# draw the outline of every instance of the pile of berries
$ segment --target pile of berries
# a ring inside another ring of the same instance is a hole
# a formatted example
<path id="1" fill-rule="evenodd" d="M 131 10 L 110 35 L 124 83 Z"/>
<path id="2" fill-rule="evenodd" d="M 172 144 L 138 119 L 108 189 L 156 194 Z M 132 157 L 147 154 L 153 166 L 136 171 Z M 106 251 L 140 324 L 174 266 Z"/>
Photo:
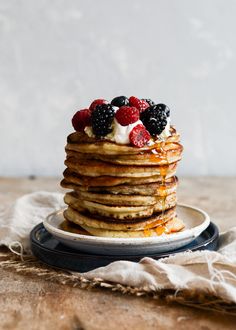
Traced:
<path id="1" fill-rule="evenodd" d="M 136 97 L 132 96 L 128 98 L 124 96 L 117 96 L 110 103 L 103 99 L 94 100 L 91 104 L 88 109 L 83 109 L 76 112 L 72 119 L 72 125 L 76 131 L 84 131 L 86 126 L 91 126 L 94 135 L 99 138 L 105 137 L 107 135 L 112 132 L 113 128 L 114 119 L 122 126 L 133 124 L 139 120 L 143 123 L 139 123 L 133 127 L 129 135 L 129 139 L 131 144 L 138 147 L 143 147 L 150 139 L 152 135 L 153 137 L 160 135 L 167 125 L 167 119 L 170 115 L 170 109 L 164 104 L 156 104 L 150 99 L 139 99 Z"/>

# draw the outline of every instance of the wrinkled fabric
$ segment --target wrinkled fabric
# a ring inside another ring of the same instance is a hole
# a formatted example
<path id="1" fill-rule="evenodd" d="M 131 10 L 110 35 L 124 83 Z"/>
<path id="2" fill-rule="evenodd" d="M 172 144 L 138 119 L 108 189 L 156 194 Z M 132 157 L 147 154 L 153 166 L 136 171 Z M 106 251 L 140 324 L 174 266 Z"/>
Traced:
<path id="1" fill-rule="evenodd" d="M 17 199 L 13 205 L 5 210 L 0 214 L 0 245 L 4 245 L 9 247 L 10 244 L 14 242 L 19 242 L 23 245 L 25 252 L 30 253 L 29 234 L 33 227 L 42 222 L 46 217 L 49 214 L 64 207 L 63 194 L 59 193 L 55 193 L 40 191 L 29 194 L 27 194 Z"/>
<path id="2" fill-rule="evenodd" d="M 236 226 L 228 231 L 220 235 L 219 246 L 218 251 L 201 251 L 180 253 L 169 257 L 158 260 L 145 257 L 138 263 L 126 261 L 116 261 L 105 267 L 101 267 L 83 274 L 86 279 L 98 279 L 116 284 L 120 284 L 150 291 L 156 291 L 165 289 L 180 290 L 185 289 L 195 291 L 200 289 L 204 292 L 218 297 L 227 302 L 232 302 L 236 303 Z M 46 216 L 54 211 L 65 207 L 63 200 L 63 194 L 58 193 L 40 192 L 36 192 L 24 196 L 16 200 L 14 204 L 0 215 L 0 245 L 10 246 L 12 242 L 19 242 L 23 247 L 25 252 L 29 252 L 29 234 L 33 227 L 44 220 Z"/>

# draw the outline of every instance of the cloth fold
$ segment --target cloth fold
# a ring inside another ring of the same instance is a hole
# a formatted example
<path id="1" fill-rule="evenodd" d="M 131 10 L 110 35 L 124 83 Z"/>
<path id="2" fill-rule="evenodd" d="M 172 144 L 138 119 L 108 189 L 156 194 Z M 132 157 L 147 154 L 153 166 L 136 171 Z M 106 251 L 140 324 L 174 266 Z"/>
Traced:
<path id="1" fill-rule="evenodd" d="M 84 278 L 91 279 L 98 279 L 106 282 L 143 289 L 146 291 L 155 292 L 163 290 L 180 290 L 201 291 L 207 294 L 217 297 L 227 303 L 236 303 L 236 226 L 230 230 L 220 235 L 219 248 L 217 252 L 211 251 L 201 251 L 180 253 L 160 260 L 156 260 L 146 257 L 141 259 L 139 263 L 124 261 L 116 261 L 105 267 L 101 267 L 83 274 Z M 45 192 L 41 191 L 26 195 L 18 199 L 11 207 L 0 214 L 0 245 L 11 246 L 12 242 L 19 242 L 26 253 L 30 253 L 29 237 L 29 233 L 34 226 L 43 221 L 48 214 L 54 211 L 65 207 L 63 200 L 63 194 Z"/>

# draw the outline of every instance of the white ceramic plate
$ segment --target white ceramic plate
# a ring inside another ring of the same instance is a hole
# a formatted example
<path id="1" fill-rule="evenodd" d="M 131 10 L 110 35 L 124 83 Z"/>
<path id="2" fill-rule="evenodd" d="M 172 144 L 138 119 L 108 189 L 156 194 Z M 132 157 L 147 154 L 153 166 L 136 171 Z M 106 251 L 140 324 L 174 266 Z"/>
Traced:
<path id="1" fill-rule="evenodd" d="M 60 224 L 64 221 L 63 210 L 50 214 L 44 222 L 45 228 L 60 242 L 74 249 L 89 253 L 108 255 L 143 255 L 152 253 L 172 251 L 190 243 L 206 229 L 210 223 L 210 219 L 207 213 L 197 208 L 182 204 L 177 206 L 177 211 L 178 217 L 185 223 L 185 229 L 181 232 L 169 234 L 164 234 L 160 236 L 140 238 L 113 238 L 90 236 L 72 233 L 60 229 Z"/>

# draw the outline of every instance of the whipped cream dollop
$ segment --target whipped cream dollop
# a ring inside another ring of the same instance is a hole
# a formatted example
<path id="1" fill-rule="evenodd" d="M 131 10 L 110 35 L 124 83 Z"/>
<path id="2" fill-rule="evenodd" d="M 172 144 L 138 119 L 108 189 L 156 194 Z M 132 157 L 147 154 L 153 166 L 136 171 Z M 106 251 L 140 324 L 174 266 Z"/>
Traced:
<path id="1" fill-rule="evenodd" d="M 112 132 L 105 136 L 105 139 L 108 140 L 112 141 L 118 144 L 130 144 L 130 140 L 129 137 L 130 133 L 134 127 L 140 124 L 144 125 L 143 124 L 141 120 L 139 120 L 134 123 L 124 126 L 120 125 L 116 119 L 114 117 L 114 120 L 112 126 Z M 171 135 L 170 128 L 170 117 L 168 117 L 167 120 L 167 124 L 165 128 L 159 136 L 158 135 L 156 139 L 150 139 L 148 143 L 148 145 L 154 144 L 155 142 L 153 141 L 157 141 L 159 140 L 164 141 Z M 92 128 L 91 126 L 86 126 L 84 130 L 85 133 L 90 137 L 96 137 L 93 133 Z"/>
<path id="2" fill-rule="evenodd" d="M 165 128 L 162 132 L 158 137 L 160 140 L 165 140 L 171 135 L 170 128 L 170 117 L 167 117 L 167 124 Z"/>
<path id="3" fill-rule="evenodd" d="M 130 133 L 134 127 L 140 124 L 143 124 L 141 120 L 139 120 L 134 123 L 124 126 L 120 125 L 117 121 L 118 120 L 114 119 L 114 132 L 113 141 L 119 144 L 129 144 L 130 142 L 129 137 Z"/>
<path id="4" fill-rule="evenodd" d="M 134 123 L 124 126 L 120 125 L 115 118 L 112 127 L 112 132 L 105 136 L 105 139 L 115 142 L 118 144 L 128 144 L 130 143 L 129 136 L 130 133 L 134 127 L 140 124 L 143 124 L 141 120 L 139 120 Z M 92 127 L 90 126 L 86 126 L 84 130 L 86 134 L 90 137 L 95 137 L 94 133 L 93 135 Z"/>

